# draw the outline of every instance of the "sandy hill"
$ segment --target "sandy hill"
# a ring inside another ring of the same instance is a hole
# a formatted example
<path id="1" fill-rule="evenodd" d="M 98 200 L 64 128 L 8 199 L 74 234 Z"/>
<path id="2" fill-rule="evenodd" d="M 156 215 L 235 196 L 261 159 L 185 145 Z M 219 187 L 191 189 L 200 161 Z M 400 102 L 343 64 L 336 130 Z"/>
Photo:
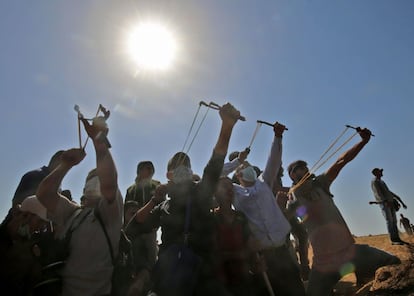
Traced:
<path id="1" fill-rule="evenodd" d="M 402 264 L 398 266 L 394 266 L 390 268 L 386 267 L 377 270 L 376 276 L 374 280 L 362 288 L 357 288 L 354 274 L 350 274 L 342 278 L 335 288 L 335 296 L 349 296 L 354 295 L 358 296 L 373 295 L 405 295 L 414 296 L 414 236 L 409 236 L 401 233 L 401 238 L 405 241 L 411 243 L 408 245 L 392 245 L 387 234 L 382 235 L 372 235 L 359 237 L 355 237 L 356 243 L 361 244 L 366 244 L 384 250 L 397 256 L 401 259 Z M 384 274 L 388 277 L 386 281 L 384 279 Z M 312 256 L 312 251 L 310 250 L 310 259 Z"/>

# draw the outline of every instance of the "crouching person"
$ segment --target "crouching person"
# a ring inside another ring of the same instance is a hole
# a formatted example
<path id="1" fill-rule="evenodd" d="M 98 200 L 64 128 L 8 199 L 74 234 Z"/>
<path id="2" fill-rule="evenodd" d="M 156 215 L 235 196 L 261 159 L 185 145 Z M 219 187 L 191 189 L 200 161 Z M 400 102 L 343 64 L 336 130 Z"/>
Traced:
<path id="1" fill-rule="evenodd" d="M 69 254 L 61 273 L 62 277 L 62 295 L 109 295 L 111 291 L 111 280 L 113 268 L 112 254 L 117 254 L 122 222 L 122 212 L 123 206 L 122 197 L 118 189 L 117 180 L 117 171 L 106 141 L 96 135 L 103 131 L 107 132 L 107 127 L 91 125 L 85 120 L 83 121 L 86 131 L 93 141 L 96 154 L 96 169 L 91 171 L 87 177 L 82 199 L 84 206 L 80 207 L 66 198 L 57 191 L 63 179 L 70 169 L 80 163 L 85 157 L 84 150 L 75 148 L 63 152 L 59 166 L 46 177 L 41 183 L 36 194 L 40 202 L 46 207 L 48 217 L 60 227 L 62 236 L 68 241 Z M 107 242 L 111 241 L 111 248 Z"/>

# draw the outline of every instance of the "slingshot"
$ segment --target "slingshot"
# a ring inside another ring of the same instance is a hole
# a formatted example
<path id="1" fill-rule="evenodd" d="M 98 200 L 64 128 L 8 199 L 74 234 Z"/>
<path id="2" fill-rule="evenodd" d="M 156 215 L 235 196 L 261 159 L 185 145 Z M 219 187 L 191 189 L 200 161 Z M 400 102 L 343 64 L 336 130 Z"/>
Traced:
<path id="1" fill-rule="evenodd" d="M 209 110 L 212 109 L 217 110 L 221 110 L 221 106 L 216 103 L 211 101 L 208 104 L 204 101 L 200 101 L 199 104 L 198 108 L 196 112 L 189 130 L 183 146 L 181 150 L 181 151 L 188 155 L 188 153 L 204 122 Z M 192 133 L 194 126 L 199 114 L 200 110 L 202 106 L 207 107 L 205 112 L 192 138 L 192 139 L 187 148 L 186 147 L 187 144 Z M 247 120 L 243 116 L 240 116 L 236 119 L 243 121 Z M 179 164 L 182 160 L 180 158 Z"/>
<path id="2" fill-rule="evenodd" d="M 257 124 L 254 132 L 250 141 L 249 146 L 245 149 L 250 149 L 256 137 L 259 130 L 263 124 L 269 126 L 274 127 L 274 124 L 265 121 L 259 120 L 257 120 Z M 285 130 L 288 130 L 286 127 Z"/>
<path id="3" fill-rule="evenodd" d="M 309 177 L 321 167 L 339 151 L 349 142 L 350 142 L 353 137 L 358 133 L 360 129 L 349 125 L 345 125 L 345 128 L 341 133 L 329 146 L 326 150 L 321 156 L 318 160 L 309 170 L 302 178 L 299 182 L 290 188 L 288 193 L 291 194 L 304 183 L 309 179 Z M 345 140 L 343 144 L 342 144 L 337 148 L 330 154 L 327 157 L 326 155 L 329 153 L 337 143 L 344 135 L 348 129 L 354 129 L 355 131 L 349 138 Z M 375 136 L 372 133 L 371 136 Z M 325 155 L 327 159 L 324 159 Z"/>
<path id="4" fill-rule="evenodd" d="M 99 105 L 95 117 L 91 118 L 85 118 L 83 114 L 82 114 L 78 105 L 75 105 L 74 108 L 78 115 L 78 130 L 79 148 L 83 150 L 84 150 L 87 144 L 90 137 L 88 136 L 86 139 L 84 144 L 82 146 L 81 129 L 80 122 L 83 120 L 92 121 L 92 124 L 105 124 L 105 121 L 109 118 L 110 114 L 110 111 L 108 110 L 100 104 Z M 109 149 L 111 145 L 107 138 L 105 134 L 102 131 L 98 133 L 97 137 L 100 138 L 104 141 L 105 141 Z M 98 116 L 100 111 L 101 112 L 103 113 L 103 116 Z"/>
<path id="5" fill-rule="evenodd" d="M 181 151 L 186 153 L 186 155 L 189 151 L 194 141 L 197 136 L 200 129 L 206 117 L 209 110 L 212 109 L 217 110 L 221 110 L 221 107 L 217 103 L 211 102 L 208 105 L 205 101 L 200 101 L 199 104 L 198 108 L 194 117 L 188 133 L 185 141 Z M 193 129 L 199 113 L 202 106 L 203 106 L 207 107 L 206 112 L 205 112 L 191 141 L 187 148 L 185 152 L 185 148 L 189 139 Z M 245 117 L 241 116 L 237 120 L 246 121 Z"/>

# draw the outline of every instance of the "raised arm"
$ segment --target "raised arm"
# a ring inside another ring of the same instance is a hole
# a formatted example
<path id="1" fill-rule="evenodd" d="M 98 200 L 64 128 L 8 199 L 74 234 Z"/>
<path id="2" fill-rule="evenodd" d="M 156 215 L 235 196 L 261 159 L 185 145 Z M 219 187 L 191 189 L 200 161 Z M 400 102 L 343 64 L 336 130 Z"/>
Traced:
<path id="1" fill-rule="evenodd" d="M 110 154 L 108 143 L 106 139 L 106 134 L 108 133 L 108 129 L 106 125 L 101 123 L 96 125 L 95 121 L 91 126 L 87 120 L 83 119 L 82 121 L 85 127 L 86 131 L 92 140 L 95 148 L 96 154 L 96 169 L 100 182 L 100 188 L 102 196 L 110 203 L 115 200 L 118 188 L 117 179 L 117 171 L 111 153 Z M 105 136 L 102 136 L 103 133 Z"/>
<path id="2" fill-rule="evenodd" d="M 39 200 L 46 208 L 48 212 L 54 212 L 60 196 L 58 192 L 63 179 L 70 169 L 82 161 L 86 155 L 83 149 L 75 148 L 62 152 L 61 160 L 60 164 L 46 177 L 42 181 L 39 186 L 37 190 L 36 195 Z"/>
<path id="3" fill-rule="evenodd" d="M 361 141 L 342 154 L 330 168 L 325 173 L 330 183 L 331 183 L 335 180 L 339 173 L 346 164 L 353 160 L 367 143 L 370 139 L 371 135 L 371 131 L 366 128 L 362 129 L 358 127 L 357 130 L 361 137 Z"/>
<path id="4" fill-rule="evenodd" d="M 219 136 L 216 144 L 214 148 L 214 153 L 220 155 L 225 156 L 227 153 L 230 138 L 234 126 L 240 116 L 240 112 L 233 107 L 230 103 L 227 103 L 221 107 L 219 113 L 222 120 L 222 123 Z"/>
<path id="5" fill-rule="evenodd" d="M 274 131 L 274 136 L 269 156 L 264 170 L 262 174 L 264 181 L 273 189 L 273 184 L 276 177 L 280 169 L 282 162 L 281 157 L 282 159 L 282 137 L 283 133 L 286 128 L 283 124 L 276 122 L 273 127 Z"/>

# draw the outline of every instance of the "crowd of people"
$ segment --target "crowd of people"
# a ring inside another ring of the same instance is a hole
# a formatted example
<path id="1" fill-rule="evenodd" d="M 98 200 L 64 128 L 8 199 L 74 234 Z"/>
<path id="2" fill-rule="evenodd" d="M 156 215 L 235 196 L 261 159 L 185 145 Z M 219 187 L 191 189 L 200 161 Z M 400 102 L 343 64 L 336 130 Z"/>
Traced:
<path id="1" fill-rule="evenodd" d="M 116 168 L 107 138 L 109 128 L 105 121 L 80 119 L 95 148 L 96 166 L 87 173 L 80 205 L 72 200 L 70 190 L 62 190 L 61 184 L 68 172 L 86 157 L 84 149 L 76 148 L 58 152 L 52 157 L 48 166 L 29 172 L 22 177 L 12 201 L 12 207 L 0 226 L 0 253 L 2 265 L 0 272 L 0 285 L 3 295 L 173 295 L 331 295 L 335 284 L 347 273 L 354 272 L 360 286 L 372 279 L 377 269 L 382 266 L 401 263 L 398 257 L 370 246 L 357 244 L 334 201 L 330 187 L 346 164 L 353 160 L 370 140 L 371 132 L 365 128 L 356 128 L 362 140 L 342 154 L 323 174 L 314 175 L 304 160 L 298 160 L 288 165 L 287 172 L 292 181 L 291 188 L 282 185 L 282 141 L 286 126 L 277 122 L 273 124 L 273 134 L 268 159 L 262 169 L 248 162 L 249 149 L 231 153 L 225 163 L 232 131 L 241 113 L 228 102 L 219 108 L 221 127 L 211 157 L 200 176 L 192 171 L 190 158 L 185 152 L 178 152 L 172 156 L 166 167 L 167 184 L 163 184 L 153 179 L 155 168 L 151 161 L 138 162 L 135 182 L 126 191 L 124 199 L 118 186 Z M 373 190 L 387 220 L 388 229 L 393 243 L 402 242 L 398 235 L 395 210 L 391 210 L 385 197 L 380 196 L 385 184 L 380 179 L 383 170 L 374 169 Z M 308 254 L 309 242 L 313 250 L 312 266 Z M 290 235 L 298 239 L 294 249 L 291 244 Z M 161 245 L 157 243 L 157 230 L 161 231 Z"/>

